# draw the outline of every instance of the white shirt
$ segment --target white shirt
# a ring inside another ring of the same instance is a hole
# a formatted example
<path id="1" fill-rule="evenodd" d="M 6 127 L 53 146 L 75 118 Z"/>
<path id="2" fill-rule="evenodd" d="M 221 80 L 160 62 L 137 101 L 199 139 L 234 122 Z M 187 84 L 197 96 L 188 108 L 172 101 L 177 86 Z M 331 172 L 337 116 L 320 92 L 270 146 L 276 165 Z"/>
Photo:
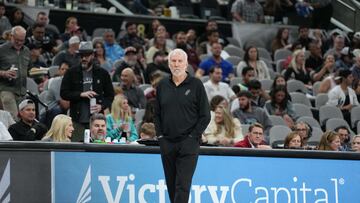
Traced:
<path id="1" fill-rule="evenodd" d="M 208 81 L 204 83 L 204 85 L 207 95 L 209 102 L 214 96 L 218 95 L 222 96 L 228 101 L 230 101 L 230 98 L 235 96 L 235 94 L 231 88 L 230 89 L 229 85 L 223 82 L 219 82 L 218 84 L 214 84 L 211 80 L 208 80 Z"/>

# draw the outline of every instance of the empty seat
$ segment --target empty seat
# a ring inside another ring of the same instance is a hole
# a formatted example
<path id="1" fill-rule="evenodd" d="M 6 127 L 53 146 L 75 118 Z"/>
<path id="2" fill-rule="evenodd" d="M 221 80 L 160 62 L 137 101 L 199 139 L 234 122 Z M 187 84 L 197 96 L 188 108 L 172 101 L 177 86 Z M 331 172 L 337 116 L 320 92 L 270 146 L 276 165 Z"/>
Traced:
<path id="1" fill-rule="evenodd" d="M 292 104 L 297 117 L 308 116 L 308 117 L 312 117 L 313 115 L 311 111 L 310 107 L 302 103 L 294 103 Z"/>
<path id="2" fill-rule="evenodd" d="M 352 108 L 351 111 L 351 124 L 352 128 L 355 128 L 357 125 L 358 121 L 360 121 L 360 106 L 356 106 Z"/>
<path id="3" fill-rule="evenodd" d="M 298 118 L 297 121 L 298 122 L 302 121 L 306 123 L 312 127 L 321 128 L 321 127 L 318 121 L 313 118 L 313 117 L 306 116 L 302 116 Z"/>
<path id="4" fill-rule="evenodd" d="M 32 94 L 37 95 L 39 95 L 38 85 L 36 83 L 32 78 L 27 77 L 27 82 L 26 86 L 27 90 L 29 90 Z"/>
<path id="5" fill-rule="evenodd" d="M 233 77 L 230 81 L 230 82 L 229 86 L 232 87 L 235 85 L 239 85 L 238 84 L 243 82 L 242 77 Z"/>
<path id="6" fill-rule="evenodd" d="M 338 107 L 334 106 L 326 105 L 325 106 L 321 106 L 319 110 L 319 115 L 320 125 L 323 126 L 325 125 L 327 120 L 333 118 L 338 118 L 343 119 L 343 115 L 341 111 Z"/>
<path id="7" fill-rule="evenodd" d="M 230 56 L 225 60 L 231 63 L 232 65 L 236 67 L 242 59 L 243 58 L 241 58 L 238 56 Z"/>
<path id="8" fill-rule="evenodd" d="M 286 59 L 293 54 L 292 53 L 290 50 L 286 49 L 277 49 L 274 54 L 274 61 L 277 61 L 281 59 Z"/>
<path id="9" fill-rule="evenodd" d="M 303 104 L 309 107 L 311 107 L 311 103 L 309 99 L 304 93 L 296 92 L 292 92 L 290 93 L 291 99 L 291 101 L 294 103 L 298 103 Z"/>
<path id="10" fill-rule="evenodd" d="M 262 87 L 262 89 L 266 91 L 270 91 L 273 83 L 273 80 L 269 79 L 263 79 L 261 80 L 260 80 Z"/>
<path id="11" fill-rule="evenodd" d="M 277 148 L 279 148 L 279 145 L 283 144 L 286 137 L 291 131 L 291 130 L 289 127 L 280 125 L 276 125 L 272 127 L 269 132 L 269 143 L 272 147 Z"/>
<path id="12" fill-rule="evenodd" d="M 294 92 L 299 92 L 299 91 L 303 93 L 307 93 L 307 89 L 302 81 L 297 80 L 293 79 L 287 81 L 287 89 L 289 93 Z"/>
<path id="13" fill-rule="evenodd" d="M 225 51 L 231 56 L 237 56 L 241 58 L 241 60 L 244 56 L 245 52 L 240 48 L 232 45 L 229 45 L 225 47 L 224 50 Z"/>
<path id="14" fill-rule="evenodd" d="M 273 115 L 269 115 L 269 118 L 273 126 L 278 125 L 287 126 L 287 125 L 282 117 Z"/>
<path id="15" fill-rule="evenodd" d="M 308 140 L 308 142 L 320 142 L 321 138 L 323 134 L 323 130 L 322 132 L 321 128 L 316 127 L 312 127 L 312 131 L 311 136 Z"/>
<path id="16" fill-rule="evenodd" d="M 284 65 L 286 60 L 285 59 L 281 59 L 279 60 L 275 60 L 276 62 L 276 72 L 280 74 L 281 74 L 285 67 L 285 65 Z"/>
<path id="17" fill-rule="evenodd" d="M 272 59 L 271 55 L 268 50 L 262 47 L 257 47 L 258 51 L 258 56 L 269 60 L 272 61 Z"/>
<path id="18" fill-rule="evenodd" d="M 319 93 L 321 94 L 316 95 L 315 102 L 315 106 L 318 110 L 321 106 L 327 105 L 326 104 L 328 100 L 328 94 L 323 93 Z"/>
<path id="19" fill-rule="evenodd" d="M 231 37 L 228 37 L 226 38 L 229 43 L 230 44 L 240 48 L 242 47 L 240 42 L 236 39 Z"/>

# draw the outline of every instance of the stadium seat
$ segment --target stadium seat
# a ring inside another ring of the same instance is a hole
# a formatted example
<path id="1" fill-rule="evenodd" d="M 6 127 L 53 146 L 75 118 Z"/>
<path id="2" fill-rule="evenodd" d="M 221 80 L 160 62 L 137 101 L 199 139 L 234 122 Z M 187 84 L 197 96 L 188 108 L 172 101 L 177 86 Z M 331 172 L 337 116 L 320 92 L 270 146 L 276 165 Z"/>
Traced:
<path id="1" fill-rule="evenodd" d="M 242 77 L 233 77 L 230 81 L 229 86 L 232 87 L 235 85 L 239 85 L 238 84 L 243 82 Z"/>
<path id="2" fill-rule="evenodd" d="M 226 39 L 229 43 L 230 44 L 240 48 L 242 48 L 241 43 L 236 39 L 231 37 L 227 37 Z"/>
<path id="3" fill-rule="evenodd" d="M 346 126 L 349 130 L 351 134 L 354 134 L 351 129 L 347 122 L 343 119 L 339 118 L 331 118 L 326 121 L 326 130 L 333 130 L 337 128 L 338 127 L 342 126 Z"/>
<path id="4" fill-rule="evenodd" d="M 297 80 L 293 79 L 287 81 L 287 89 L 289 93 L 296 92 L 301 91 L 299 92 L 306 93 L 307 93 L 307 89 L 302 81 Z"/>
<path id="5" fill-rule="evenodd" d="M 279 125 L 286 126 L 287 126 L 287 125 L 282 117 L 273 115 L 269 115 L 269 118 L 273 126 Z"/>
<path id="6" fill-rule="evenodd" d="M 302 103 L 294 103 L 292 104 L 297 117 L 307 116 L 309 117 L 313 117 L 313 115 L 311 111 L 310 107 Z"/>
<path id="7" fill-rule="evenodd" d="M 313 96 L 317 96 L 321 83 L 321 81 L 318 81 L 314 83 L 313 86 Z"/>
<path id="8" fill-rule="evenodd" d="M 337 118 L 344 119 L 341 111 L 338 107 L 334 106 L 326 105 L 325 106 L 321 106 L 319 110 L 319 116 L 320 124 L 321 126 L 325 126 L 327 120 L 331 119 L 332 118 Z"/>
<path id="9" fill-rule="evenodd" d="M 286 60 L 284 59 L 279 59 L 281 60 L 276 60 L 276 72 L 280 74 L 281 74 L 285 67 L 284 68 L 284 64 Z"/>
<path id="10" fill-rule="evenodd" d="M 260 80 L 262 87 L 262 89 L 266 91 L 270 91 L 273 83 L 273 80 L 269 79 L 263 79 L 261 80 Z"/>
<path id="11" fill-rule="evenodd" d="M 231 56 L 236 56 L 241 58 L 242 59 L 243 59 L 245 52 L 240 48 L 233 45 L 229 45 L 225 47 L 224 50 L 225 51 Z"/>
<path id="12" fill-rule="evenodd" d="M 269 142 L 270 146 L 274 147 L 275 148 L 279 148 L 284 142 L 284 140 L 286 137 L 291 131 L 291 130 L 289 127 L 280 125 L 275 125 L 270 129 L 269 136 Z M 273 145 L 276 144 L 276 146 Z"/>
<path id="13" fill-rule="evenodd" d="M 242 59 L 243 58 L 241 58 L 238 56 L 231 56 L 227 58 L 226 61 L 230 62 L 234 67 L 236 67 Z"/>
<path id="14" fill-rule="evenodd" d="M 358 125 L 357 124 L 360 120 L 360 106 L 356 106 L 352 108 L 351 111 L 351 124 L 352 128 L 354 128 Z"/>
<path id="15" fill-rule="evenodd" d="M 267 59 L 271 61 L 272 61 L 272 59 L 271 55 L 268 50 L 262 47 L 257 47 L 258 51 L 258 55 L 260 59 L 260 57 L 263 58 Z"/>
<path id="16" fill-rule="evenodd" d="M 309 125 L 314 128 L 314 127 L 317 128 L 321 128 L 321 127 L 318 121 L 313 118 L 313 117 L 306 116 L 302 116 L 298 118 L 297 121 L 298 122 L 302 121 L 303 122 L 307 123 Z"/>
<path id="17" fill-rule="evenodd" d="M 33 94 L 35 95 L 39 95 L 38 85 L 36 83 L 32 78 L 27 77 L 27 81 L 26 88 L 28 90 Z"/>
<path id="18" fill-rule="evenodd" d="M 277 61 L 282 59 L 286 59 L 293 54 L 292 53 L 290 50 L 286 49 L 277 49 L 274 54 L 274 61 Z"/>
<path id="19" fill-rule="evenodd" d="M 326 104 L 328 100 L 328 94 L 324 93 L 321 93 L 317 95 L 315 99 L 315 108 L 320 109 L 320 107 L 326 105 Z"/>
<path id="20" fill-rule="evenodd" d="M 290 92 L 291 100 L 292 103 L 298 103 L 303 104 L 309 107 L 312 107 L 311 103 L 309 99 L 304 93 L 296 92 Z"/>

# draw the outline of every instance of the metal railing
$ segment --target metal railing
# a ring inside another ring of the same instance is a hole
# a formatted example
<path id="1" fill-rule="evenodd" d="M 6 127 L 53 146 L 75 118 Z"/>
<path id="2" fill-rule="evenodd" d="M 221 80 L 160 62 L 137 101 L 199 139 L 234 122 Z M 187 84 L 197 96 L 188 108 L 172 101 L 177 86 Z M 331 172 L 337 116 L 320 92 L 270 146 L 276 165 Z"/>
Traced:
<path id="1" fill-rule="evenodd" d="M 360 30 L 360 4 L 358 1 L 354 0 L 333 0 L 332 5 L 333 3 L 334 10 L 333 14 L 332 23 L 339 27 L 343 28 L 344 30 L 351 31 L 355 31 L 355 32 Z"/>

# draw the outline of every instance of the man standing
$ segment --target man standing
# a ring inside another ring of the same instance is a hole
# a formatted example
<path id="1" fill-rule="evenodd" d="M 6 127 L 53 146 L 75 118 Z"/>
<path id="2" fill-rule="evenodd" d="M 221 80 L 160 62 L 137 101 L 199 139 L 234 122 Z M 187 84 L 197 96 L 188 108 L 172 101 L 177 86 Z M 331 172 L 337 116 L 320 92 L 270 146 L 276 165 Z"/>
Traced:
<path id="1" fill-rule="evenodd" d="M 27 70 L 29 66 L 30 60 L 30 52 L 28 48 L 24 46 L 26 31 L 23 27 L 19 26 L 14 26 L 11 31 L 11 41 L 1 45 L 0 48 L 0 97 L 3 109 L 10 112 L 14 119 L 17 117 L 18 111 L 17 107 L 17 103 L 26 93 L 26 86 Z"/>
<path id="2" fill-rule="evenodd" d="M 99 113 L 94 113 L 90 118 L 90 126 L 91 142 L 96 143 L 105 143 L 105 139 L 107 131 L 106 128 L 106 118 L 103 114 Z"/>
<path id="3" fill-rule="evenodd" d="M 210 120 L 210 110 L 205 90 L 201 81 L 187 74 L 186 71 L 188 63 L 187 60 L 187 55 L 182 49 L 175 49 L 169 53 L 169 66 L 171 71 L 171 75 L 160 82 L 157 88 L 157 92 L 155 108 L 155 122 L 156 130 L 159 142 L 162 160 L 169 195 L 171 203 L 183 203 L 188 202 L 192 178 L 197 162 L 201 137 Z"/>
<path id="4" fill-rule="evenodd" d="M 88 42 L 81 42 L 79 50 L 79 54 L 81 59 L 81 65 L 69 69 L 65 74 L 62 80 L 60 94 L 61 98 L 70 101 L 70 115 L 74 123 L 76 131 L 75 136 L 72 137 L 72 141 L 80 141 L 82 138 L 83 130 L 89 126 L 89 118 L 92 113 L 96 113 L 103 112 L 105 109 L 110 108 L 114 95 L 114 91 L 110 77 L 107 71 L 95 63 L 93 63 L 94 53 L 92 44 L 89 40 Z"/>

